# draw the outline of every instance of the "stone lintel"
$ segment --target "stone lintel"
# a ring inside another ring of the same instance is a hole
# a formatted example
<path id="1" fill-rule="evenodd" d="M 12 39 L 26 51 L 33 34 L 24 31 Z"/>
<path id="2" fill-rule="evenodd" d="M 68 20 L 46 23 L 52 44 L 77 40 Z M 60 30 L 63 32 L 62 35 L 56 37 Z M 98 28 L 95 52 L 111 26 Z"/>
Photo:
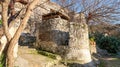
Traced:
<path id="1" fill-rule="evenodd" d="M 62 19 L 69 20 L 70 18 L 68 15 L 58 11 L 52 10 L 51 11 L 53 12 L 46 14 L 42 15 L 42 20 L 47 20 L 48 19 L 61 17 Z"/>

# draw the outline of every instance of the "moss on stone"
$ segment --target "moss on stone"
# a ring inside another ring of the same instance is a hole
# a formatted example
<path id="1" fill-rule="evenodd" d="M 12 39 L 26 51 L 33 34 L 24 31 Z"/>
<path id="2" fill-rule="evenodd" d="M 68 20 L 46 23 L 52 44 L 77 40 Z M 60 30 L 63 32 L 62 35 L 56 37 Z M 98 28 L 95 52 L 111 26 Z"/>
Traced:
<path id="1" fill-rule="evenodd" d="M 48 57 L 53 59 L 57 59 L 57 55 L 49 52 L 44 51 L 40 51 L 39 49 L 38 53 Z"/>

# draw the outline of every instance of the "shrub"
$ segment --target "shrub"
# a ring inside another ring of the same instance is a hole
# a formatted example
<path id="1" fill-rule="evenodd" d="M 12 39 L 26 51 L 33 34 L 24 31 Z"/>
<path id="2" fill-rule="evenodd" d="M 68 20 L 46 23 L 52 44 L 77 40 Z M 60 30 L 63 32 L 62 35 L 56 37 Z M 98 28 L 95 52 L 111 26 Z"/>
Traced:
<path id="1" fill-rule="evenodd" d="M 4 67 L 5 63 L 5 56 L 2 54 L 0 57 L 0 67 Z"/>
<path id="2" fill-rule="evenodd" d="M 95 34 L 89 37 L 92 38 L 90 37 L 95 38 L 96 43 L 101 49 L 105 49 L 110 53 L 117 53 L 119 50 L 120 45 L 120 41 L 119 38 L 118 38 L 114 36 L 105 36 L 101 33 L 93 33 Z"/>
<path id="3" fill-rule="evenodd" d="M 0 20 L 0 26 L 2 24 L 2 20 Z"/>
<path id="4" fill-rule="evenodd" d="M 100 43 L 99 47 L 107 50 L 108 52 L 113 53 L 117 53 L 118 49 L 119 51 L 118 45 L 119 47 L 120 42 L 116 37 L 112 37 L 111 35 L 111 37 L 107 36 L 108 37 L 103 37 L 100 39 Z"/>

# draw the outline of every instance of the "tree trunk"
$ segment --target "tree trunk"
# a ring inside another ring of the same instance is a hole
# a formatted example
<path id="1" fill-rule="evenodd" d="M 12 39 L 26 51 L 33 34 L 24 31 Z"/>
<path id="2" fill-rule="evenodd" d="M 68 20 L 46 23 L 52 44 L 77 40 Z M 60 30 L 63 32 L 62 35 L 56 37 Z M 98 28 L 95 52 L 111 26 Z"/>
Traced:
<path id="1" fill-rule="evenodd" d="M 2 4 L 2 25 L 3 25 L 3 32 L 4 32 L 5 36 L 2 38 L 6 40 L 6 42 L 9 42 L 11 38 L 11 36 L 8 30 L 8 24 L 7 23 L 8 21 L 7 11 L 8 11 L 8 3 L 10 2 L 8 0 L 4 0 L 4 2 L 1 3 Z M 3 48 L 0 49 L 3 50 Z M 5 38 L 6 38 L 6 39 Z M 3 40 L 4 41 L 4 40 Z"/>
<path id="2" fill-rule="evenodd" d="M 18 29 L 13 37 L 10 41 L 7 53 L 7 67 L 14 67 L 14 61 L 13 52 L 13 48 L 14 48 L 16 43 L 17 43 L 21 33 L 24 29 L 26 25 L 32 11 L 35 6 L 39 1 L 40 0 L 34 0 L 28 7 L 26 13 L 25 12 L 25 17 L 23 19 Z"/>
<path id="3" fill-rule="evenodd" d="M 10 41 L 11 40 L 11 36 L 9 32 L 8 25 L 8 17 L 7 13 L 8 15 L 7 11 L 8 13 L 8 8 L 9 0 L 5 0 L 2 4 L 2 17 L 3 27 L 4 33 L 7 39 L 7 41 Z"/>
<path id="4" fill-rule="evenodd" d="M 7 39 L 5 35 L 3 35 L 0 40 L 1 44 L 0 55 L 0 57 L 2 53 L 7 45 L 6 46 L 7 42 Z M 19 27 L 14 27 L 12 26 L 9 30 L 10 33 L 12 37 L 13 37 L 15 33 L 18 28 Z M 18 57 L 17 56 L 18 46 L 18 42 L 15 46 L 14 51 L 14 58 Z"/>
<path id="5" fill-rule="evenodd" d="M 15 25 L 18 24 L 19 20 L 19 18 L 16 22 L 15 20 L 16 23 L 13 25 L 11 26 L 13 27 L 8 28 L 8 14 L 7 16 L 8 12 L 7 14 L 9 1 L 7 0 L 4 2 L 2 2 L 2 16 L 3 30 L 5 35 L 2 36 L 0 40 L 1 43 L 0 54 L 1 57 L 2 52 L 6 50 L 8 48 L 4 48 L 10 46 L 6 43 L 9 42 L 14 35 L 18 27 L 18 26 Z M 18 45 L 17 43 L 15 47 L 16 47 L 14 50 L 14 57 L 17 57 L 17 51 Z M 4 54 L 5 54 L 5 53 L 4 52 Z"/>
<path id="6" fill-rule="evenodd" d="M 88 32 L 88 28 L 86 23 L 85 18 L 83 14 L 80 14 L 80 22 L 79 23 L 73 22 L 70 23 L 70 30 L 69 35 L 70 33 L 69 47 L 69 51 L 67 55 L 67 59 L 70 60 L 74 60 L 78 62 L 77 64 L 79 64 L 83 66 L 84 67 L 95 67 L 92 61 L 91 54 L 90 55 L 89 41 Z"/>

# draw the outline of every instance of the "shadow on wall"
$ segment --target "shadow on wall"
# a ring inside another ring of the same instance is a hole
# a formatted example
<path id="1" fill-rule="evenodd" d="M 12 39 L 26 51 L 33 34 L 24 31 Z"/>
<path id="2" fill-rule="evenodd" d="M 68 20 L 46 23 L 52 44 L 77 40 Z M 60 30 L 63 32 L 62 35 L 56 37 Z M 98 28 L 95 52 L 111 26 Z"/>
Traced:
<path id="1" fill-rule="evenodd" d="M 39 49 L 39 50 L 43 50 L 48 51 L 54 53 L 58 53 L 56 54 L 60 53 L 59 54 L 64 51 L 66 50 L 64 49 L 68 46 L 69 36 L 69 25 L 68 21 L 65 20 L 60 18 L 54 18 L 52 19 L 44 20 L 40 23 L 36 24 L 37 30 L 36 35 L 37 33 L 36 38 L 37 36 L 36 43 L 35 47 Z"/>
<path id="2" fill-rule="evenodd" d="M 57 45 L 58 46 L 63 45 L 64 46 L 68 46 L 69 40 L 69 32 L 65 32 L 57 30 L 48 30 L 50 31 L 45 31 L 40 33 L 39 36 L 39 43 L 44 43 L 42 42 L 46 43 L 44 42 L 48 43 L 46 42 L 50 43 L 50 42 Z M 48 44 L 43 44 L 46 45 Z M 52 44 L 51 43 L 51 45 L 52 45 Z"/>
<path id="3" fill-rule="evenodd" d="M 58 45 L 68 45 L 69 35 L 69 25 L 68 21 L 65 20 L 60 18 L 53 18 L 55 19 L 51 19 L 45 20 L 42 22 L 38 24 L 37 23 L 38 27 L 39 31 L 38 29 L 39 33 L 38 31 L 38 38 L 39 36 L 38 40 L 42 41 L 40 42 L 45 41 L 50 41 L 56 43 Z"/>
<path id="4" fill-rule="evenodd" d="M 20 46 L 30 46 L 28 47 L 32 46 L 33 46 L 33 45 L 36 41 L 36 37 L 35 36 L 31 36 L 30 33 L 22 33 L 20 37 L 18 42 Z"/>
<path id="5" fill-rule="evenodd" d="M 52 30 L 51 33 L 53 37 L 53 41 L 58 45 L 68 46 L 69 40 L 69 32 L 65 32 L 57 30 Z"/>
<path id="6" fill-rule="evenodd" d="M 36 46 L 36 48 L 39 48 L 37 49 L 47 51 L 50 52 L 60 54 L 61 56 L 65 54 L 66 54 L 68 46 L 69 40 L 69 32 L 65 32 L 57 30 L 50 30 L 52 31 L 47 31 L 43 32 L 40 34 L 39 35 L 39 42 Z"/>

